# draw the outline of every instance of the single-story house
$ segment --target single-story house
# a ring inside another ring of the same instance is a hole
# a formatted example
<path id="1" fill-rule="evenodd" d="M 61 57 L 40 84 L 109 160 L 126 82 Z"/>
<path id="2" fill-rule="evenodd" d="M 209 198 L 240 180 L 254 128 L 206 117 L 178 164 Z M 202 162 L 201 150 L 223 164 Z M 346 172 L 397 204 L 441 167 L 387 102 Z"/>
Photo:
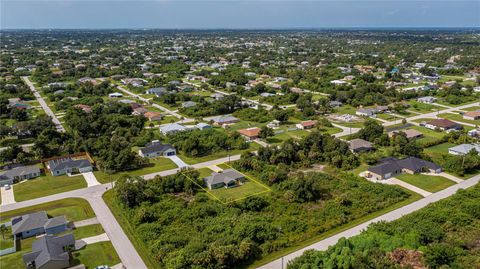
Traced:
<path id="1" fill-rule="evenodd" d="M 371 117 L 375 116 L 376 110 L 371 108 L 361 108 L 356 111 L 356 115 L 360 116 Z"/>
<path id="2" fill-rule="evenodd" d="M 195 107 L 197 104 L 196 102 L 192 101 L 187 101 L 182 103 L 182 107 L 185 108 Z"/>
<path id="3" fill-rule="evenodd" d="M 230 124 L 235 123 L 240 121 L 239 119 L 233 116 L 229 115 L 220 115 L 222 116 L 218 116 L 212 117 L 204 118 L 204 120 L 209 121 L 213 121 L 214 125 L 221 126 L 226 124 Z"/>
<path id="4" fill-rule="evenodd" d="M 143 157 L 154 158 L 152 157 L 165 156 L 171 156 L 176 155 L 176 151 L 174 147 L 172 145 L 168 144 L 162 144 L 159 140 L 155 140 L 151 142 L 146 144 L 145 147 L 140 149 L 139 151 L 139 155 Z"/>
<path id="5" fill-rule="evenodd" d="M 227 188 L 235 187 L 244 183 L 245 179 L 245 178 L 242 174 L 235 170 L 231 169 L 227 169 L 220 173 L 214 172 L 209 176 L 205 178 L 204 177 L 204 181 L 207 186 L 210 190 L 224 187 Z"/>
<path id="6" fill-rule="evenodd" d="M 429 103 L 434 103 L 437 99 L 435 97 L 429 96 L 425 96 L 427 97 L 423 97 L 417 98 L 417 102 L 431 104 Z"/>
<path id="7" fill-rule="evenodd" d="M 73 108 L 79 109 L 85 112 L 86 113 L 91 113 L 92 111 L 91 107 L 88 105 L 82 104 L 78 104 L 73 106 L 75 107 Z"/>
<path id="8" fill-rule="evenodd" d="M 220 100 L 224 98 L 224 95 L 219 93 L 215 93 L 210 96 L 210 97 L 216 100 Z"/>
<path id="9" fill-rule="evenodd" d="M 20 181 L 37 177 L 41 176 L 40 175 L 40 170 L 38 166 L 34 165 L 29 165 L 31 166 L 21 166 L 13 168 L 12 169 L 0 172 L 0 185 L 2 186 L 6 184 L 13 184 L 15 180 L 16 181 Z"/>
<path id="10" fill-rule="evenodd" d="M 74 235 L 70 233 L 61 236 L 45 235 L 39 238 L 32 243 L 32 251 L 23 255 L 23 261 L 25 264 L 26 268 L 33 269 L 62 269 L 70 267 L 70 254 L 68 249 L 73 248 L 75 244 L 75 240 Z"/>
<path id="11" fill-rule="evenodd" d="M 180 124 L 176 123 L 172 123 L 168 124 L 162 125 L 159 127 L 161 133 L 165 135 L 168 135 L 188 130 L 188 128 Z"/>
<path id="12" fill-rule="evenodd" d="M 110 99 L 111 98 L 119 98 L 123 97 L 123 94 L 118 92 L 114 92 L 116 93 L 111 93 L 108 95 Z"/>
<path id="13" fill-rule="evenodd" d="M 169 93 L 169 91 L 164 87 L 158 87 L 156 88 L 151 88 L 145 91 L 147 92 L 144 93 L 148 94 L 151 94 L 159 96 Z"/>
<path id="14" fill-rule="evenodd" d="M 44 210 L 39 212 L 32 213 L 17 217 L 12 218 L 11 222 L 12 224 L 12 235 L 14 235 L 18 238 L 22 239 L 43 234 L 56 234 L 61 233 L 67 230 L 67 221 L 64 216 L 58 216 L 53 218 L 49 218 Z"/>
<path id="15" fill-rule="evenodd" d="M 429 129 L 435 130 L 437 128 L 443 131 L 454 130 L 459 130 L 463 129 L 463 126 L 457 123 L 447 119 L 435 119 L 431 121 L 427 123 L 426 123 L 425 127 Z"/>
<path id="16" fill-rule="evenodd" d="M 142 107 L 138 107 L 134 109 L 133 110 L 132 114 L 135 115 L 143 115 L 148 112 L 149 112 L 146 108 Z"/>
<path id="17" fill-rule="evenodd" d="M 343 103 L 339 101 L 334 100 L 329 102 L 329 106 L 334 108 L 339 107 L 340 107 L 344 104 Z"/>
<path id="18" fill-rule="evenodd" d="M 253 140 L 258 139 L 259 135 L 261 129 L 257 127 L 252 127 L 250 128 L 237 130 L 238 134 L 239 133 L 248 140 Z"/>
<path id="19" fill-rule="evenodd" d="M 375 149 L 374 145 L 370 142 L 362 139 L 353 139 L 349 141 L 349 148 L 352 152 L 357 153 L 374 150 Z"/>
<path id="20" fill-rule="evenodd" d="M 391 157 L 380 161 L 380 164 L 373 166 L 369 167 L 365 175 L 368 178 L 372 178 L 378 180 L 382 180 L 390 178 L 403 173 L 415 174 L 425 172 L 423 171 L 428 171 L 432 173 L 441 173 L 442 171 L 441 167 L 434 163 L 420 159 L 416 157 L 410 157 L 400 160 Z"/>
<path id="21" fill-rule="evenodd" d="M 471 137 L 480 137 L 480 129 L 473 129 L 471 130 L 470 130 L 466 133 Z"/>
<path id="22" fill-rule="evenodd" d="M 408 139 L 414 139 L 423 137 L 423 133 L 420 132 L 416 130 L 412 129 L 407 129 L 405 130 L 397 130 L 389 132 L 388 135 L 390 137 L 392 137 L 399 133 L 404 133 Z"/>
<path id="23" fill-rule="evenodd" d="M 161 121 L 162 119 L 162 114 L 159 112 L 149 111 L 143 114 L 145 118 L 146 117 L 149 121 Z"/>
<path id="24" fill-rule="evenodd" d="M 317 123 L 317 121 L 313 120 L 309 120 L 311 121 L 303 121 L 299 123 L 296 124 L 296 127 L 299 129 L 310 129 L 314 127 Z"/>
<path id="25" fill-rule="evenodd" d="M 51 160 L 47 162 L 47 166 L 53 176 L 57 176 L 62 175 L 69 173 L 79 172 L 80 173 L 89 172 L 93 171 L 93 167 L 89 160 L 85 159 L 73 159 L 68 157 L 66 158 L 62 158 Z"/>
<path id="26" fill-rule="evenodd" d="M 269 97 L 277 95 L 272 93 L 266 92 L 264 92 L 259 95 L 262 97 Z"/>
<path id="27" fill-rule="evenodd" d="M 465 155 L 472 151 L 472 150 L 476 150 L 479 154 L 480 152 L 480 144 L 462 144 L 449 148 L 448 150 L 449 154 L 456 155 Z"/>
<path id="28" fill-rule="evenodd" d="M 469 120 L 476 120 L 480 119 L 480 110 L 476 110 L 478 111 L 469 111 L 463 114 L 463 118 Z"/>
<path id="29" fill-rule="evenodd" d="M 203 130 L 210 129 L 213 127 L 211 126 L 210 125 L 206 123 L 201 122 L 197 124 L 194 126 L 198 129 Z"/>

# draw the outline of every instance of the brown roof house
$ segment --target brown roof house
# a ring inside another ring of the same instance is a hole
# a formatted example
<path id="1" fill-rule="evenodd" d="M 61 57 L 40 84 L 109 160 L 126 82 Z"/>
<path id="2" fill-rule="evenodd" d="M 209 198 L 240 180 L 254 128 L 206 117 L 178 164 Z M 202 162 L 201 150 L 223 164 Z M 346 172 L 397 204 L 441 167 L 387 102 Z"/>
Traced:
<path id="1" fill-rule="evenodd" d="M 237 131 L 239 133 L 248 140 L 253 140 L 258 139 L 259 135 L 261 129 L 257 127 L 251 127 L 253 128 L 241 129 Z"/>
<path id="2" fill-rule="evenodd" d="M 144 116 L 150 121 L 161 121 L 162 119 L 162 114 L 159 112 L 147 111 L 149 112 L 144 113 Z"/>
<path id="3" fill-rule="evenodd" d="M 439 129 L 443 131 L 458 130 L 464 129 L 463 128 L 463 126 L 457 123 L 447 119 L 435 119 L 431 121 L 427 123 L 426 123 L 425 127 L 432 130 Z"/>
<path id="4" fill-rule="evenodd" d="M 353 140 L 349 141 L 349 148 L 352 152 L 357 153 L 374 150 L 375 149 L 372 143 L 368 141 L 361 139 L 351 139 Z"/>
<path id="5" fill-rule="evenodd" d="M 296 124 L 296 127 L 299 129 L 310 129 L 314 127 L 317 123 L 317 121 L 313 120 L 309 120 L 311 121 L 304 121 L 300 123 Z"/>
<path id="6" fill-rule="evenodd" d="M 392 137 L 400 133 L 404 133 L 408 139 L 414 139 L 418 138 L 423 137 L 423 134 L 420 132 L 413 129 L 407 129 L 405 130 L 397 130 L 389 132 L 388 135 L 390 137 Z"/>
<path id="7" fill-rule="evenodd" d="M 476 110 L 478 111 L 470 111 L 463 114 L 463 118 L 469 120 L 476 120 L 480 119 L 480 110 Z"/>

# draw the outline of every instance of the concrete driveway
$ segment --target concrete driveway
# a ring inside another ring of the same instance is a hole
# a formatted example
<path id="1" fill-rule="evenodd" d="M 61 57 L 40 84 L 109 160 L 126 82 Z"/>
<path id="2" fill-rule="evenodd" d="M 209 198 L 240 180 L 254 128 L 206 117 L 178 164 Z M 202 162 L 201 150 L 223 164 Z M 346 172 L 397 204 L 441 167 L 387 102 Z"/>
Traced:
<path id="1" fill-rule="evenodd" d="M 1 189 L 1 204 L 3 205 L 15 203 L 13 188 L 13 186 L 8 190 L 4 189 L 6 188 L 2 186 Z"/>
<path id="2" fill-rule="evenodd" d="M 387 182 L 385 183 L 389 184 L 393 184 L 398 185 L 405 188 L 417 193 L 423 196 L 424 197 L 431 195 L 433 193 L 424 190 L 413 185 L 407 183 L 403 181 L 393 177 L 391 178 L 386 180 Z"/>
<path id="3" fill-rule="evenodd" d="M 85 179 L 87 183 L 88 187 L 99 185 L 101 184 L 97 181 L 97 180 L 93 172 L 84 172 L 86 173 L 82 173 L 82 174 Z"/>
<path id="4" fill-rule="evenodd" d="M 187 164 L 177 156 L 175 155 L 171 156 L 167 156 L 165 157 L 173 161 L 179 168 L 188 167 L 189 165 Z"/>

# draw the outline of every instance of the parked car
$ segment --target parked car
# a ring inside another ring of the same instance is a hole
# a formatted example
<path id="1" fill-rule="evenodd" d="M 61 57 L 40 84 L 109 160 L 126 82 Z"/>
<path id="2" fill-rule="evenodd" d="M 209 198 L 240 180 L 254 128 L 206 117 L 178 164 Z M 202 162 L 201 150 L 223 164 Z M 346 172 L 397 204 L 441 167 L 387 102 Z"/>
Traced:
<path id="1" fill-rule="evenodd" d="M 11 188 L 12 187 L 8 184 L 5 184 L 4 186 L 5 190 L 10 190 Z"/>

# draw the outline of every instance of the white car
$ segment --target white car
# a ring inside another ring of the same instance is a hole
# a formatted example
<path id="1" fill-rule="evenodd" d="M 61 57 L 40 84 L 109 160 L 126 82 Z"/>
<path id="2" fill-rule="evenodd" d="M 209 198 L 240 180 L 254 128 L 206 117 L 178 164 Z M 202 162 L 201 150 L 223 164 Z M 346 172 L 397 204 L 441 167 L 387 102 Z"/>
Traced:
<path id="1" fill-rule="evenodd" d="M 5 190 L 10 190 L 11 188 L 12 187 L 8 184 L 5 184 L 4 186 Z"/>

